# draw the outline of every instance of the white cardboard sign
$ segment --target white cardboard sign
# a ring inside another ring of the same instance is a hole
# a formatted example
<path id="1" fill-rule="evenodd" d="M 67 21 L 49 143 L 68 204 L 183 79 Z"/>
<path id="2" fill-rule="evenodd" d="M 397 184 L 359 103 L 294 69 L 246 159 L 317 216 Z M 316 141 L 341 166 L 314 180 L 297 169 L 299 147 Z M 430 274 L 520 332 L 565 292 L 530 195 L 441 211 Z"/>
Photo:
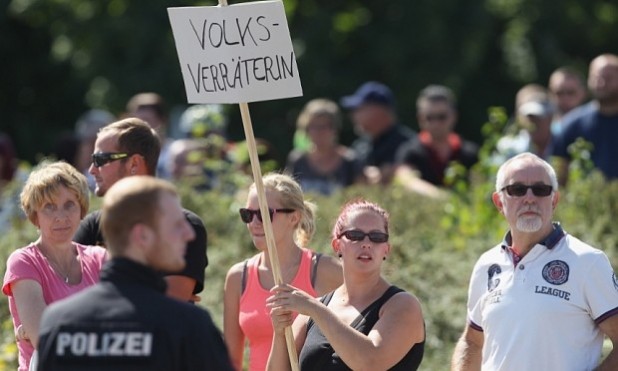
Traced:
<path id="1" fill-rule="evenodd" d="M 187 96 L 188 103 L 241 103 L 302 96 L 302 89 L 298 70 L 282 1 L 277 0 L 242 3 L 228 6 L 190 7 L 168 8 L 168 13 L 177 49 Z"/>

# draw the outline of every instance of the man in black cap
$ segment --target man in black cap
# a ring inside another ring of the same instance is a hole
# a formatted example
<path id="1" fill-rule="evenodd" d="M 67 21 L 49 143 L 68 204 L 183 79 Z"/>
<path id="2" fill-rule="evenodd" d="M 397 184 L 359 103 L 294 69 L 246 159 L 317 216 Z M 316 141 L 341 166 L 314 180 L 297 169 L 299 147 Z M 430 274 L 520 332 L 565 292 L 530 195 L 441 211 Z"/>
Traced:
<path id="1" fill-rule="evenodd" d="M 360 86 L 352 95 L 344 96 L 340 102 L 343 107 L 351 111 L 351 119 L 360 138 L 351 145 L 356 151 L 363 165 L 364 176 L 373 184 L 379 183 L 386 184 L 390 182 L 394 169 L 395 155 L 400 145 L 413 137 L 415 133 L 410 129 L 398 123 L 398 119 L 395 109 L 395 100 L 392 92 L 386 85 L 373 81 L 369 81 Z"/>

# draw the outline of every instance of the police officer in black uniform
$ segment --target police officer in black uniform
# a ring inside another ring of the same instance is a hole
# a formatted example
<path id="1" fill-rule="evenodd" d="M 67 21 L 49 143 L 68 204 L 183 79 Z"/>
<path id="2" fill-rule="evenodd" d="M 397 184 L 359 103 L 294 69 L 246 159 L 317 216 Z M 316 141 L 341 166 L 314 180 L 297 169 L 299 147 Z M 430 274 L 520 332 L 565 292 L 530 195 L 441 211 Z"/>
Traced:
<path id="1" fill-rule="evenodd" d="M 96 182 L 95 195 L 104 196 L 108 189 L 117 181 L 127 176 L 136 175 L 148 175 L 155 176 L 161 146 L 159 138 L 155 130 L 142 120 L 135 118 L 128 118 L 108 125 L 99 131 L 95 144 L 92 164 L 88 170 L 94 177 Z M 195 238 L 188 242 L 185 258 L 186 264 L 182 270 L 168 274 L 166 278 L 168 286 L 167 293 L 171 296 L 184 301 L 191 301 L 198 299 L 197 294 L 203 290 L 204 276 L 208 262 L 206 253 L 207 239 L 207 233 L 204 225 L 199 216 L 189 210 L 183 209 L 186 219 L 191 225 L 195 233 Z M 97 245 L 106 246 L 100 227 L 100 211 L 94 211 L 86 216 L 82 221 L 73 241 L 86 245 Z"/>
<path id="2" fill-rule="evenodd" d="M 44 312 L 40 328 L 39 357 L 38 371 L 57 370 L 163 370 L 167 371 L 216 370 L 232 370 L 225 344 L 207 312 L 197 306 L 170 298 L 164 294 L 166 283 L 159 271 L 179 271 L 185 264 L 184 254 L 186 243 L 194 237 L 194 232 L 183 214 L 178 196 L 173 185 L 165 181 L 148 176 L 132 176 L 116 182 L 105 195 L 101 216 L 101 226 L 111 258 L 106 264 L 101 275 L 101 282 L 77 294 L 50 305 Z"/>

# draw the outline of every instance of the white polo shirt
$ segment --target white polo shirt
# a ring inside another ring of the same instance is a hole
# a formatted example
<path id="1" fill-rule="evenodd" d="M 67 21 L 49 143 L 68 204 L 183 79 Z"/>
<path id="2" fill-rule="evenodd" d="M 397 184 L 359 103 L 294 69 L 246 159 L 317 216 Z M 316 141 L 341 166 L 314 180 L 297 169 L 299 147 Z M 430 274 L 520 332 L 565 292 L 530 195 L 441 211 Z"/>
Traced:
<path id="1" fill-rule="evenodd" d="M 599 364 L 603 338 L 597 324 L 618 313 L 618 282 L 608 259 L 604 253 L 563 232 L 562 228 L 556 222 L 554 232 L 544 241 L 536 245 L 515 265 L 509 249 L 510 232 L 503 242 L 483 254 L 474 266 L 469 289 L 468 308 L 469 326 L 484 332 L 484 338 L 482 370 L 518 371 L 525 370 L 543 370 L 580 371 L 593 369 Z"/>

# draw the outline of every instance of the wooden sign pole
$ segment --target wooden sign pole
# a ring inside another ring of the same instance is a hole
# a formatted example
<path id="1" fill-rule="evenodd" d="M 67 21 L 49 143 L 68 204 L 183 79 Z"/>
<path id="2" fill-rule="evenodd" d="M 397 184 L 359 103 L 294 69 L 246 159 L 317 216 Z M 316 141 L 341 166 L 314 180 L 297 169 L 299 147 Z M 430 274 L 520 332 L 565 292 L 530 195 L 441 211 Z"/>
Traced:
<path id="1" fill-rule="evenodd" d="M 250 161 L 260 208 L 267 245 L 274 281 L 276 285 L 283 283 L 282 279 L 280 266 L 274 237 L 263 184 L 261 170 L 251 120 L 247 103 L 239 103 Z M 299 371 L 298 358 L 291 327 L 287 327 L 285 330 L 286 343 L 291 365 L 293 371 Z"/>
<path id="2" fill-rule="evenodd" d="M 275 241 L 262 179 L 262 175 L 260 165 L 249 109 L 247 103 L 239 103 L 241 114 L 247 145 L 253 177 L 258 199 L 263 226 L 266 238 L 268 252 L 275 285 L 283 283 Z M 287 327 L 285 330 L 286 343 L 292 370 L 299 371 L 298 358 L 291 327 Z M 227 0 L 219 0 L 220 6 L 228 6 Z"/>

